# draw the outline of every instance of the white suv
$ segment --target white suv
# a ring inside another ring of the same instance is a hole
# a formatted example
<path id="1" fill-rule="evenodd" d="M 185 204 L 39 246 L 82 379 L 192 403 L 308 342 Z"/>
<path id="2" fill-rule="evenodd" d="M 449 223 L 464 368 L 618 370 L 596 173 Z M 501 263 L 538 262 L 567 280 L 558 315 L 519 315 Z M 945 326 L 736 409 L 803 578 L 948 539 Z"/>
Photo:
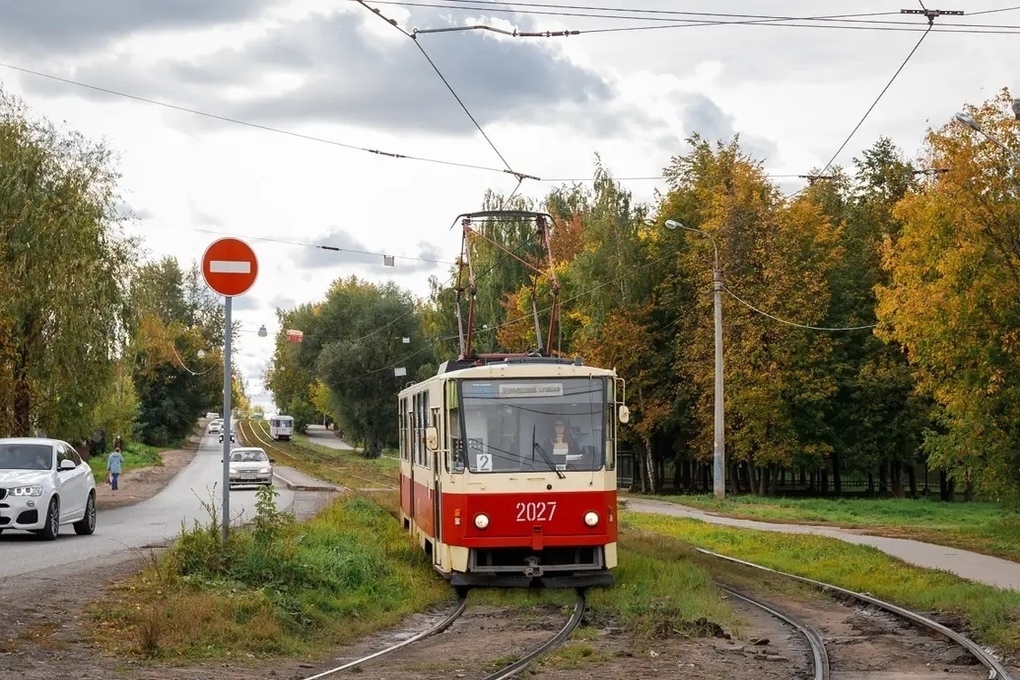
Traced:
<path id="1" fill-rule="evenodd" d="M 78 535 L 91 535 L 96 529 L 96 492 L 94 476 L 90 467 L 66 441 L 43 438 L 0 438 L 0 530 L 13 529 L 32 531 L 47 540 L 56 540 L 62 525 L 71 524 Z"/>

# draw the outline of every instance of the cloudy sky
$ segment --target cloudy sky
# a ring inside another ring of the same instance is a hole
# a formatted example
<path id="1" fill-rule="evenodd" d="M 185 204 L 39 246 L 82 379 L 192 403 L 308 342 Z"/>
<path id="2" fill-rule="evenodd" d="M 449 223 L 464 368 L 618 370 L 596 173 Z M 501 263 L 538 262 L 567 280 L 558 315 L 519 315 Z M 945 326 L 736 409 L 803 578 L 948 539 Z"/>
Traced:
<path id="1" fill-rule="evenodd" d="M 389 279 L 424 295 L 430 274 L 446 279 L 461 239 L 450 227 L 456 214 L 476 209 L 486 188 L 509 192 L 518 184 L 512 171 L 543 179 L 524 181 L 522 193 L 542 197 L 557 179 L 590 178 L 596 152 L 639 200 L 653 201 L 663 167 L 691 132 L 725 140 L 737 132 L 786 190 L 802 186 L 797 176 L 827 164 L 923 35 L 928 20 L 899 10 L 921 8 L 907 0 L 769 0 L 529 0 L 420 0 L 367 2 L 407 32 L 475 25 L 528 32 L 580 31 L 567 37 L 516 37 L 476 30 L 417 34 L 418 44 L 354 0 L 172 0 L 8 0 L 0 4 L 0 83 L 39 113 L 108 142 L 120 155 L 124 201 L 136 218 L 129 230 L 143 237 L 150 257 L 177 256 L 186 267 L 222 234 L 246 238 L 259 256 L 260 278 L 233 306 L 246 331 L 236 358 L 257 401 L 269 401 L 259 378 L 272 352 L 272 338 L 257 338 L 259 324 L 276 333 L 275 309 L 321 299 L 331 280 L 353 274 L 380 282 Z M 913 156 L 928 126 L 939 126 L 965 103 L 979 103 L 1004 86 L 1020 94 L 1020 9 L 1006 0 L 970 0 L 929 6 L 968 14 L 939 17 L 901 73 L 835 161 L 843 164 L 881 135 L 888 135 Z M 429 55 L 492 141 L 485 141 L 418 48 Z M 317 249 L 316 244 L 344 248 L 344 253 Z M 384 266 L 383 255 L 395 256 L 395 267 Z"/>

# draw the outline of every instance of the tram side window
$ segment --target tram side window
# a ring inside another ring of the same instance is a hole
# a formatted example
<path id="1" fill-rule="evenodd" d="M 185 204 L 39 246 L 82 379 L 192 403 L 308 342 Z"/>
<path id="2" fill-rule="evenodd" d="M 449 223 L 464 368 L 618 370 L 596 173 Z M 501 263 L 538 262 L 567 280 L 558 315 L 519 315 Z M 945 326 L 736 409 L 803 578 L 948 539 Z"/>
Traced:
<path id="1" fill-rule="evenodd" d="M 615 385 L 613 381 L 607 379 L 606 384 L 606 409 L 605 438 L 607 441 L 604 459 L 606 470 L 611 471 L 615 469 L 616 453 L 616 422 Z"/>
<path id="2" fill-rule="evenodd" d="M 426 439 L 426 430 L 429 416 L 428 395 L 427 391 L 413 395 L 414 425 L 413 458 L 414 464 L 424 467 L 428 465 L 428 451 L 425 443 Z"/>
<path id="3" fill-rule="evenodd" d="M 419 458 L 420 436 L 419 405 L 419 395 L 416 394 L 412 396 L 412 409 L 410 414 L 411 422 L 411 460 L 412 464 L 418 464 Z"/>
<path id="4" fill-rule="evenodd" d="M 446 456 L 446 470 L 455 474 L 463 474 L 465 469 L 465 455 L 461 433 L 460 412 L 452 408 L 449 413 L 448 428 L 451 439 L 451 447 Z"/>
<path id="5" fill-rule="evenodd" d="M 407 422 L 406 418 L 407 408 L 407 402 L 406 398 L 400 398 L 398 405 L 398 431 L 400 455 L 402 460 L 407 460 L 408 456 L 407 441 Z"/>

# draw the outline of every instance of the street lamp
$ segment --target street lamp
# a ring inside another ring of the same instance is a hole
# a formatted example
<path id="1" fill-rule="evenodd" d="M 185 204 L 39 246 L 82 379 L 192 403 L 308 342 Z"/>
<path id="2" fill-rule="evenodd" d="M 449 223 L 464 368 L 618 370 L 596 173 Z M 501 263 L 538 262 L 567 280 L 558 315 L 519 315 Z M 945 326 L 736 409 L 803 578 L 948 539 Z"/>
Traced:
<path id="1" fill-rule="evenodd" d="M 954 115 L 954 119 L 958 122 L 966 126 L 979 133 L 1008 154 L 1020 165 L 1020 155 L 1019 155 L 1003 143 L 983 130 L 974 118 L 964 112 L 959 112 Z M 1020 98 L 1013 101 L 1012 108 L 1018 120 L 1020 120 Z"/>
<path id="2" fill-rule="evenodd" d="M 715 381 L 714 396 L 714 464 L 713 487 L 715 497 L 720 500 L 725 499 L 725 439 L 723 358 L 722 339 L 722 313 L 721 298 L 723 285 L 716 239 L 709 233 L 699 229 L 688 227 L 675 220 L 666 220 L 665 225 L 669 230 L 682 229 L 698 233 L 710 239 L 712 243 L 714 252 L 713 280 L 714 302 Z"/>

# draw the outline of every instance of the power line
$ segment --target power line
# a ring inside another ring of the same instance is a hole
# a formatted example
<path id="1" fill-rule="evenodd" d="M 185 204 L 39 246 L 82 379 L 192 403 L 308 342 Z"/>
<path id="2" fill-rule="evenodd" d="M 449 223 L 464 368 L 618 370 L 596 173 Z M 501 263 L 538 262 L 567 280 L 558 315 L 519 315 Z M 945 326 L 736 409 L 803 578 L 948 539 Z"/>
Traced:
<path id="1" fill-rule="evenodd" d="M 825 173 L 858 131 L 871 113 L 896 79 L 913 56 L 924 40 L 932 30 L 934 24 L 930 22 L 927 29 L 916 43 L 877 97 L 844 141 L 818 174 L 823 176 Z"/>
<path id="2" fill-rule="evenodd" d="M 714 25 L 718 23 L 735 23 L 725 19 L 776 21 L 812 20 L 821 21 L 898 15 L 898 12 L 883 12 L 861 13 L 809 17 L 700 12 L 621 8 L 545 3 L 519 2 L 503 2 L 488 0 L 375 0 L 377 4 L 420 6 L 467 11 L 489 11 L 497 13 L 509 13 L 528 16 L 562 16 L 572 18 L 606 18 L 664 22 L 668 21 L 699 25 Z M 697 17 L 689 19 L 677 19 L 682 16 Z M 705 19 L 709 17 L 717 17 L 709 23 Z M 523 7 L 535 9 L 514 9 Z M 457 4 L 439 4 L 440 2 Z"/>
<path id="3" fill-rule="evenodd" d="M 329 245 L 309 243 L 300 241 L 231 233 L 195 227 L 187 227 L 167 224 L 152 220 L 144 220 L 135 224 L 137 225 L 148 224 L 172 229 L 183 230 L 222 236 L 229 236 L 251 240 L 318 249 L 331 252 L 355 254 L 416 261 L 431 263 L 452 265 L 457 263 L 450 261 L 411 256 L 395 255 L 385 253 L 360 250 Z"/>
<path id="4" fill-rule="evenodd" d="M 660 15 L 625 15 L 618 12 L 634 11 L 628 9 L 592 8 L 597 11 L 562 11 L 527 9 L 515 9 L 506 6 L 579 7 L 568 5 L 538 5 L 534 3 L 503 2 L 496 4 L 486 4 L 486 0 L 375 0 L 377 4 L 468 11 L 478 11 L 529 16 L 547 16 L 573 18 L 592 18 L 652 22 L 661 22 L 651 26 L 628 26 L 583 30 L 517 33 L 510 34 L 522 37 L 561 37 L 567 35 L 576 35 L 676 28 L 731 25 L 788 27 L 795 28 L 826 28 L 833 29 L 920 32 L 923 28 L 908 21 L 874 20 L 862 17 L 899 15 L 899 11 L 804 17 L 740 14 L 700 13 L 701 16 L 723 16 L 729 19 L 678 19 L 670 14 L 683 14 L 699 16 L 699 13 L 666 10 L 658 11 Z M 940 25 L 937 32 L 977 34 L 999 34 L 1010 35 L 1020 33 L 1020 25 L 946 23 Z M 985 12 L 1008 11 L 1020 8 L 1009 7 Z M 440 3 L 440 1 L 470 3 L 457 5 Z M 463 28 L 488 29 L 487 25 Z M 638 10 L 652 13 L 656 10 Z"/>
<path id="5" fill-rule="evenodd" d="M 728 287 L 724 286 L 723 290 L 735 300 L 749 309 L 763 316 L 783 324 L 802 329 L 811 330 L 833 332 L 863 330 L 877 328 L 876 324 L 851 327 L 818 327 L 796 323 L 778 317 L 763 311 L 755 307 L 732 292 Z"/>
<path id="6" fill-rule="evenodd" d="M 283 129 L 204 111 L 83 82 L 50 74 L 8 63 L 0 62 L 0 67 L 41 78 L 173 110 L 262 131 L 329 145 L 355 151 L 359 151 L 390 158 L 428 163 L 474 170 L 516 175 L 513 171 L 494 167 L 399 153 L 364 147 L 334 140 Z"/>
<path id="7" fill-rule="evenodd" d="M 594 177 L 562 177 L 544 178 L 538 181 L 545 183 L 570 183 L 593 182 L 602 178 Z M 649 176 L 637 176 L 609 177 L 608 179 L 619 182 L 628 181 L 667 181 L 663 175 Z M 800 174 L 767 174 L 768 177 L 776 179 L 787 179 L 804 177 Z"/>
<path id="8" fill-rule="evenodd" d="M 521 181 L 525 178 L 534 179 L 539 178 L 515 171 L 488 135 L 445 76 L 414 34 L 409 33 L 399 26 L 396 21 L 386 17 L 379 11 L 371 7 L 363 0 L 354 0 L 360 5 L 385 21 L 412 41 L 461 108 L 490 147 L 506 167 L 506 172 L 515 176 Z"/>

